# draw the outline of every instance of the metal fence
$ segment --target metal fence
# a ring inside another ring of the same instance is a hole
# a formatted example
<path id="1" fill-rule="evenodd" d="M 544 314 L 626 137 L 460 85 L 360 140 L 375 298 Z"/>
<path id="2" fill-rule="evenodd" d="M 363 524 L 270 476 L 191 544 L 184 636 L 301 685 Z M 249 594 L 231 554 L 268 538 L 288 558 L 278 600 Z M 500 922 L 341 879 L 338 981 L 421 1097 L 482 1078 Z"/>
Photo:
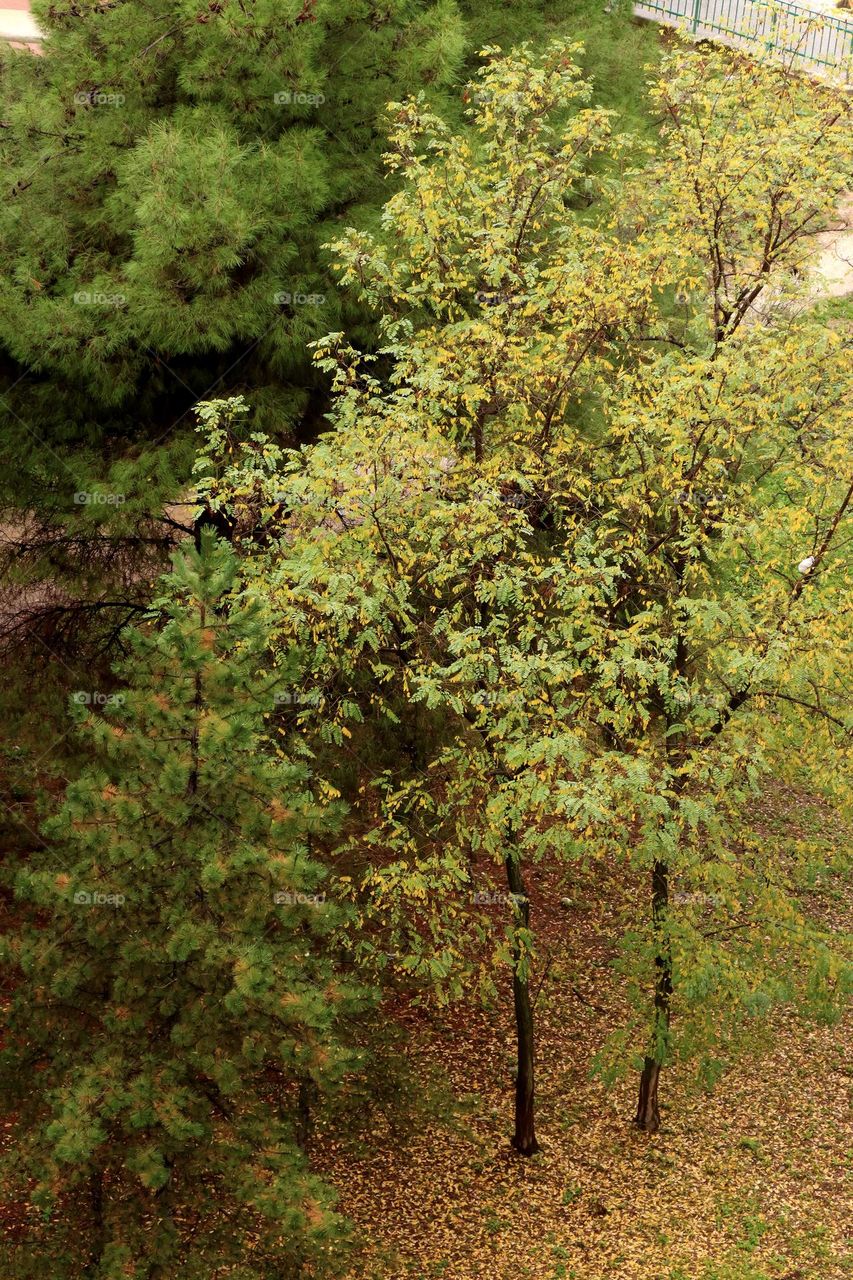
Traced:
<path id="1" fill-rule="evenodd" d="M 853 81 L 853 23 L 831 14 L 788 3 L 760 3 L 756 0 L 639 0 L 633 7 L 636 16 L 683 29 L 696 38 L 708 39 L 740 48 L 763 48 L 769 54 L 806 73 L 830 77 L 849 84 Z"/>

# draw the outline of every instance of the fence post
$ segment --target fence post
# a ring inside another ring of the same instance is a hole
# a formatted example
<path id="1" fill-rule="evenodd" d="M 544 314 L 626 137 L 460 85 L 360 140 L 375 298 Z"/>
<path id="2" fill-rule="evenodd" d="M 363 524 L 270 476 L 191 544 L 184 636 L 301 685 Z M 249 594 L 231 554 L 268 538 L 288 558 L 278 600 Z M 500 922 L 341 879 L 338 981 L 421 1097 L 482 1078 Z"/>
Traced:
<path id="1" fill-rule="evenodd" d="M 695 34 L 698 30 L 701 14 L 702 0 L 694 0 L 693 19 L 692 32 Z"/>
<path id="2" fill-rule="evenodd" d="M 774 7 L 771 14 L 771 24 L 769 36 L 766 45 L 767 50 L 772 53 L 775 49 L 777 45 L 776 35 L 778 20 L 778 10 Z"/>

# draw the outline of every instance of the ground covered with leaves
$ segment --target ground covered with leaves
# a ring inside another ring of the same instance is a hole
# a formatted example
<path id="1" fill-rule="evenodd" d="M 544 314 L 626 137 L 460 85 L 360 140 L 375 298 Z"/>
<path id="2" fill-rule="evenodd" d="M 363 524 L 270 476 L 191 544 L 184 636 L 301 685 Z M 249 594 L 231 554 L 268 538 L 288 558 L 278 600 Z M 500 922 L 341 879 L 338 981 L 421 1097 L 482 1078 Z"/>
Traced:
<path id="1" fill-rule="evenodd" d="M 412 1065 L 451 1093 L 458 1111 L 452 1124 L 433 1119 L 413 1134 L 395 1129 L 393 1113 L 372 1115 L 368 1139 L 360 1149 L 319 1147 L 317 1156 L 341 1192 L 341 1209 L 354 1220 L 364 1242 L 351 1280 L 431 1280 L 705 1280 L 843 1280 L 853 1261 L 844 1228 L 853 1218 L 848 1159 L 853 1132 L 850 1107 L 851 1024 L 813 1027 L 780 1012 L 762 1037 L 751 1041 L 711 1094 L 698 1090 L 688 1069 L 671 1068 L 662 1084 L 663 1128 L 653 1137 L 632 1128 L 636 1083 L 632 1076 L 608 1089 L 589 1073 L 589 1063 L 623 1013 L 610 964 L 618 893 L 592 881 L 567 905 L 542 871 L 531 876 L 531 895 L 544 936 L 537 1013 L 539 1030 L 538 1077 L 540 1154 L 525 1161 L 509 1148 L 514 1050 L 510 1003 L 491 1011 L 471 1005 L 432 1015 L 422 1010 L 401 1010 Z M 828 820 L 802 800 L 778 791 L 763 801 L 757 822 L 770 840 L 798 840 Z M 850 898 L 828 880 L 808 893 L 809 909 L 840 932 L 850 928 Z"/>
<path id="2" fill-rule="evenodd" d="M 369 1101 L 357 1141 L 316 1141 L 313 1157 L 341 1193 L 340 1208 L 354 1221 L 358 1248 L 347 1280 L 709 1280 L 841 1280 L 850 1275 L 853 1258 L 844 1228 L 853 1219 L 850 1174 L 853 1025 L 808 1026 L 784 1013 L 775 1018 L 766 1036 L 752 1040 L 712 1093 L 698 1091 L 687 1068 L 669 1070 L 662 1086 L 663 1128 L 655 1137 L 638 1132 L 630 1122 L 636 1098 L 633 1076 L 608 1089 L 588 1071 L 595 1053 L 625 1013 L 611 965 L 620 914 L 631 889 L 614 870 L 603 880 L 600 869 L 568 888 L 543 868 L 533 868 L 530 887 L 541 937 L 537 982 L 539 1155 L 524 1161 L 509 1148 L 515 1038 L 508 999 L 489 1010 L 473 999 L 440 1011 L 402 1003 L 393 1011 L 416 1091 L 422 1086 L 421 1107 L 399 1106 L 399 1096 Z M 825 840 L 829 861 L 849 847 L 849 835 L 835 830 L 830 813 L 776 787 L 760 803 L 755 824 L 770 841 Z M 805 896 L 811 912 L 839 933 L 850 930 L 853 896 L 836 878 L 824 877 Z M 23 1204 L 5 1205 L 1 1231 L 14 1240 L 29 1216 Z"/>

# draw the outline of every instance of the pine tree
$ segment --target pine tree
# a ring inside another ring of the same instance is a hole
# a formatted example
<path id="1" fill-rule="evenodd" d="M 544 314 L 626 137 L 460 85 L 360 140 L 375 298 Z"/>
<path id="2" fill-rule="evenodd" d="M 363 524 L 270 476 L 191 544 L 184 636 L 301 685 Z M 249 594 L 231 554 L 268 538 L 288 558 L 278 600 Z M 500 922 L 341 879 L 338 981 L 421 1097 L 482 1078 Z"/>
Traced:
<path id="1" fill-rule="evenodd" d="M 590 52 L 581 54 L 608 104 L 619 101 L 643 127 L 642 69 L 657 52 L 657 34 L 618 17 L 539 0 L 498 7 L 475 0 L 358 0 L 225 0 L 211 4 L 35 2 L 37 17 L 49 36 L 38 59 L 0 49 L 0 151 L 8 181 L 0 209 L 0 390 L 7 413 L 0 427 L 0 456 L 13 480 L 1 495 L 12 537 L 0 567 L 39 587 L 25 594 L 2 629 L 77 646 L 95 630 L 98 648 L 146 603 L 145 584 L 160 568 L 171 530 L 162 510 L 180 497 L 191 465 L 190 409 L 198 398 L 251 389 L 257 424 L 272 435 L 317 428 L 326 405 L 326 383 L 306 357 L 307 341 L 343 324 L 363 344 L 367 312 L 348 291 L 341 292 L 318 246 L 338 233 L 342 216 L 369 227 L 389 190 L 380 170 L 381 118 L 387 101 L 423 87 L 461 124 L 460 63 L 484 43 L 540 40 L 581 20 Z"/>
<path id="2" fill-rule="evenodd" d="M 171 468 L 120 448 L 125 441 L 178 440 L 192 404 L 216 387 L 254 386 L 270 427 L 279 431 L 305 413 L 314 386 L 305 342 L 327 331 L 340 310 L 335 281 L 325 272 L 320 246 L 342 211 L 377 206 L 382 198 L 380 120 L 386 101 L 417 83 L 437 87 L 452 80 L 465 46 L 454 0 L 393 0 L 380 6 L 364 0 L 270 0 L 134 4 L 44 0 L 33 7 L 46 36 L 41 58 L 4 49 L 0 55 L 3 130 L 0 145 L 6 182 L 0 212 L 0 384 L 12 412 L 4 425 L 3 452 L 16 459 L 13 498 L 75 514 L 70 500 L 123 455 L 124 467 L 107 487 L 132 499 L 175 501 L 186 455 L 178 451 Z"/>
<path id="3" fill-rule="evenodd" d="M 321 1272 L 336 1264 L 345 1233 L 328 1189 L 310 1172 L 302 1153 L 308 1100 L 334 1087 L 352 1061 L 338 1034 L 338 1021 L 362 999 L 335 970 L 329 945 L 342 913 L 323 893 L 324 868 L 312 848 L 334 822 L 314 797 L 300 753 L 267 750 L 264 723 L 293 667 L 259 675 L 266 634 L 258 602 L 222 605 L 236 581 L 236 557 L 207 530 L 178 553 L 161 602 L 165 625 L 135 632 L 121 673 L 127 684 L 100 712 L 79 706 L 80 729 L 98 759 L 70 786 L 62 809 L 47 825 L 48 848 L 19 878 L 18 895 L 36 909 L 33 921 L 3 946 L 18 975 L 2 1062 L 3 1092 L 17 1112 L 21 1145 L 8 1175 L 45 1217 L 17 1246 L 11 1275 L 150 1280 L 180 1274 L 207 1280 L 216 1266 L 244 1278 Z"/>

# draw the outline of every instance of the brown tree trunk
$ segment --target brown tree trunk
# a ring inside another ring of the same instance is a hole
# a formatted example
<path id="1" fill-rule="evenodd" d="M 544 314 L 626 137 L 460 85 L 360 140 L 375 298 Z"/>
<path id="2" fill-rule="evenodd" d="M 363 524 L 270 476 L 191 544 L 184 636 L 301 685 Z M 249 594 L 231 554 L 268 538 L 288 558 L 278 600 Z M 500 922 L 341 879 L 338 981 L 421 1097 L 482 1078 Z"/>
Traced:
<path id="1" fill-rule="evenodd" d="M 99 1268 L 103 1255 L 105 1244 L 105 1232 L 103 1178 L 103 1171 L 98 1169 L 92 1171 L 89 1176 L 89 1192 L 91 1219 L 91 1239 L 89 1258 L 84 1272 L 85 1276 L 94 1276 Z"/>
<path id="2" fill-rule="evenodd" d="M 178 1250 L 178 1235 L 173 1214 L 173 1188 L 172 1177 L 173 1159 L 166 1156 L 163 1161 L 169 1172 L 169 1180 L 155 1191 L 152 1198 L 152 1216 L 156 1219 L 152 1241 L 152 1250 L 164 1260 L 154 1262 L 149 1273 L 148 1280 L 170 1280 L 174 1273 L 171 1266 L 167 1264 L 166 1258 L 173 1259 Z"/>
<path id="3" fill-rule="evenodd" d="M 655 1061 L 654 1057 L 646 1057 L 640 1079 L 638 1106 L 635 1121 L 636 1126 L 647 1132 L 654 1133 L 660 1129 L 660 1115 L 658 1099 L 658 1086 L 661 1069 L 661 1064 Z"/>
<path id="4" fill-rule="evenodd" d="M 658 951 L 655 957 L 656 977 L 654 1004 L 654 1029 L 651 1053 L 646 1056 L 640 1079 L 638 1104 L 635 1122 L 640 1129 L 654 1133 L 660 1128 L 660 1115 L 658 1097 L 659 1078 L 665 1057 L 670 1021 L 670 1002 L 673 988 L 671 951 L 665 935 L 665 917 L 669 902 L 668 865 L 661 861 L 655 861 L 652 871 L 652 915 L 658 938 Z"/>
<path id="5" fill-rule="evenodd" d="M 206 528 L 212 528 L 218 537 L 232 543 L 234 536 L 234 520 L 224 512 L 211 510 L 208 506 L 200 513 L 193 526 L 193 534 L 196 551 L 201 551 L 202 531 Z"/>
<path id="6" fill-rule="evenodd" d="M 530 1156 L 540 1150 L 535 1134 L 534 1026 L 528 979 L 521 971 L 521 950 L 518 944 L 513 945 L 513 991 L 517 1044 L 517 1066 L 515 1090 L 515 1128 L 512 1144 L 521 1155 Z M 529 928 L 529 902 L 519 864 L 510 853 L 505 863 L 508 886 L 514 900 L 513 910 L 516 916 L 516 926 Z"/>
<path id="7" fill-rule="evenodd" d="M 303 1079 L 299 1086 L 297 1108 L 297 1116 L 295 1130 L 295 1139 L 299 1149 L 304 1150 L 313 1131 L 313 1106 L 316 1100 L 317 1088 L 313 1081 L 309 1079 Z"/>

